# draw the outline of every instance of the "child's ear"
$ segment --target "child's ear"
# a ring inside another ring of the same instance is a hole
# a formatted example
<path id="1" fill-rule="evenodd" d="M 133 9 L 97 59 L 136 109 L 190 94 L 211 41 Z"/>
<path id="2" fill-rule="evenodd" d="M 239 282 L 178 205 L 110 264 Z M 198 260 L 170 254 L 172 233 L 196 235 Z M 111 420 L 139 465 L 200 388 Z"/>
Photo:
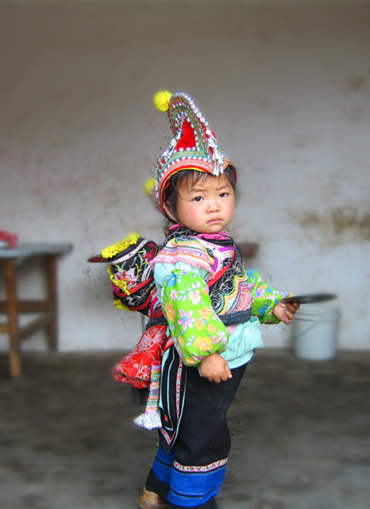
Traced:
<path id="1" fill-rule="evenodd" d="M 171 208 L 170 204 L 167 202 L 164 203 L 163 208 L 166 214 L 172 221 L 177 222 L 177 220 L 174 215 Z"/>

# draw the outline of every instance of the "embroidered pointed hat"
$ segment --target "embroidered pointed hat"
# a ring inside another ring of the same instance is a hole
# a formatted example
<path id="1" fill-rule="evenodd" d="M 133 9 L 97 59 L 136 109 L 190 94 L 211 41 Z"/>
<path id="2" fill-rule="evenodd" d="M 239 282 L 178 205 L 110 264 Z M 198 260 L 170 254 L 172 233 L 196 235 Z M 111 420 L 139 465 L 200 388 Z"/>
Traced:
<path id="1" fill-rule="evenodd" d="M 159 91 L 154 96 L 153 101 L 156 108 L 163 112 L 167 112 L 173 136 L 168 147 L 157 160 L 155 166 L 155 176 L 156 183 L 155 187 L 157 203 L 161 211 L 165 213 L 164 206 L 166 199 L 166 191 L 170 183 L 171 177 L 183 170 L 195 170 L 217 176 L 223 173 L 228 166 L 232 166 L 236 180 L 236 171 L 228 157 L 219 149 L 218 143 L 215 133 L 211 130 L 207 121 L 198 107 L 188 94 L 181 92 L 172 93 L 168 91 Z"/>

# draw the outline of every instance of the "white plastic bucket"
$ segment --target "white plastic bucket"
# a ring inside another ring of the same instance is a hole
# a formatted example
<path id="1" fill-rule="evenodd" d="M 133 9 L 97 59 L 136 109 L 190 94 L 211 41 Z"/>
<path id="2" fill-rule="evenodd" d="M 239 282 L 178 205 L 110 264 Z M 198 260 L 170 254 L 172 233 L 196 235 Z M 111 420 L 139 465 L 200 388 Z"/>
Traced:
<path id="1" fill-rule="evenodd" d="M 295 318 L 292 323 L 292 333 L 295 352 L 298 357 L 311 360 L 324 360 L 333 358 L 336 355 L 338 331 L 340 319 L 340 311 L 338 307 L 323 304 L 308 304 L 302 305 L 296 313 Z"/>

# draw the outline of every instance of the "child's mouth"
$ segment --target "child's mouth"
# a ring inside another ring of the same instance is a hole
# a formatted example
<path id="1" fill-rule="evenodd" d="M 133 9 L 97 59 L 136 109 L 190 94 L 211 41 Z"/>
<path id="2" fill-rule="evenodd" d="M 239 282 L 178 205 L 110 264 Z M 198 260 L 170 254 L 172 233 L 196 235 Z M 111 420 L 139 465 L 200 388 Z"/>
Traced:
<path id="1" fill-rule="evenodd" d="M 222 219 L 220 218 L 216 218 L 212 219 L 208 221 L 207 220 L 207 224 L 211 224 L 220 223 L 222 222 Z"/>

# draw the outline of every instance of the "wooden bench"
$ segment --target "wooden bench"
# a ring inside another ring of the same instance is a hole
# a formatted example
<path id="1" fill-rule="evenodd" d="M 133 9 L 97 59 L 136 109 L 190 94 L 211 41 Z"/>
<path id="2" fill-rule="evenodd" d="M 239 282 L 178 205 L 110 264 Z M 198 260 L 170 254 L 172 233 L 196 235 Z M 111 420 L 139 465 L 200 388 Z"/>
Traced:
<path id="1" fill-rule="evenodd" d="M 11 376 L 15 377 L 21 375 L 20 343 L 38 330 L 46 328 L 48 345 L 50 350 L 57 350 L 58 344 L 58 308 L 57 261 L 58 257 L 70 251 L 73 245 L 62 243 L 40 243 L 36 244 L 21 244 L 15 248 L 0 248 L 0 260 L 5 286 L 5 300 L 0 302 L 0 313 L 6 315 L 6 321 L 0 324 L 0 333 L 8 334 L 9 342 L 9 367 Z M 38 258 L 43 266 L 46 282 L 46 295 L 45 299 L 19 300 L 17 293 L 17 271 L 24 261 L 31 258 Z M 20 315 L 24 313 L 31 313 L 40 315 L 25 326 L 20 326 Z"/>

